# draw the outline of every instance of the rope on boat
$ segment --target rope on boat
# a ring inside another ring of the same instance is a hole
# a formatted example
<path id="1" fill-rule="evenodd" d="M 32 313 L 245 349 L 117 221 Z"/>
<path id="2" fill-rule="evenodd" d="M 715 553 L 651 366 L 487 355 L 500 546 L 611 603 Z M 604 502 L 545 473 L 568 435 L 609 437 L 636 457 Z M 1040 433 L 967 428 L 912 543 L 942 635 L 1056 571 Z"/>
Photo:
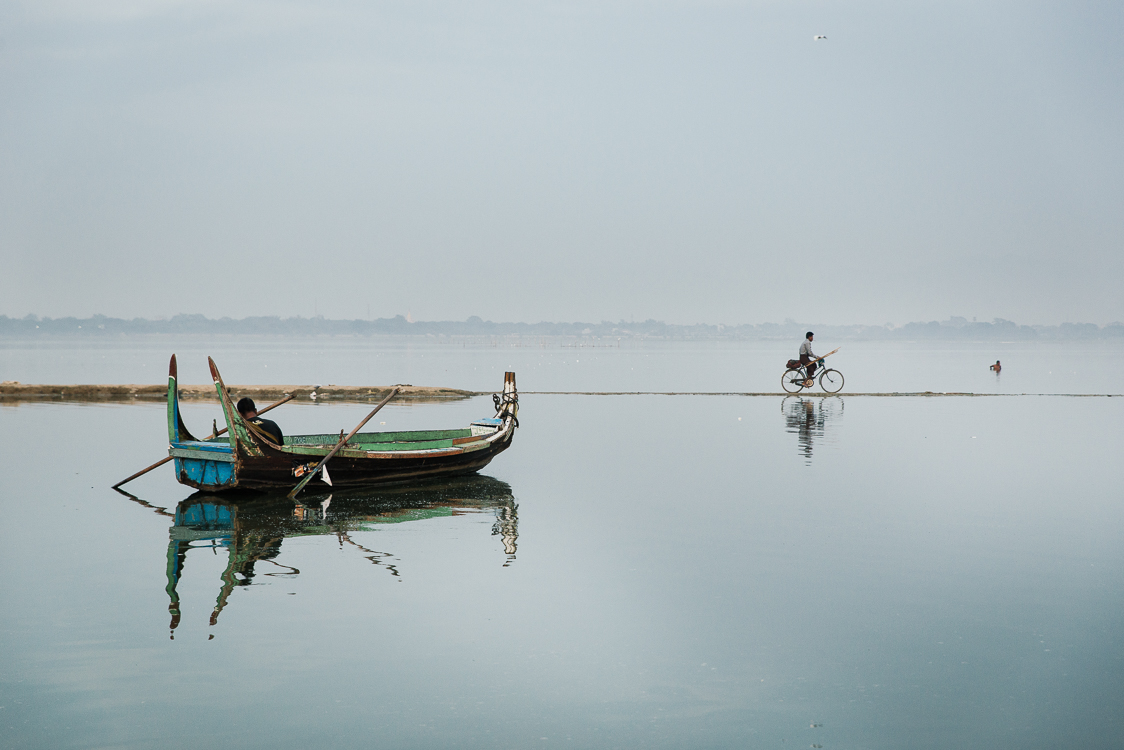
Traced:
<path id="1" fill-rule="evenodd" d="M 510 415 L 513 421 L 514 426 L 518 428 L 519 424 L 514 408 L 517 404 L 518 400 L 517 394 L 505 392 L 501 394 L 493 393 L 492 398 L 498 416 L 501 418 L 506 415 Z"/>

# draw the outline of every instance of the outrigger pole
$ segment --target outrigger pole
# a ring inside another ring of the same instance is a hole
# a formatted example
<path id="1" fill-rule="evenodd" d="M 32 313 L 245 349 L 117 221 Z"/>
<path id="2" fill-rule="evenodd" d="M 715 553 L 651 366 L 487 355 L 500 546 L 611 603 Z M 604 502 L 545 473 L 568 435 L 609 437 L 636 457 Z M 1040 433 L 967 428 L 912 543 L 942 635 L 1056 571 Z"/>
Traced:
<path id="1" fill-rule="evenodd" d="M 366 423 L 398 393 L 399 387 L 394 386 L 384 400 L 378 404 L 370 414 L 366 417 L 320 461 L 316 468 L 307 474 L 288 494 L 288 499 L 295 499 L 296 496 L 304 487 L 325 465 Z"/>

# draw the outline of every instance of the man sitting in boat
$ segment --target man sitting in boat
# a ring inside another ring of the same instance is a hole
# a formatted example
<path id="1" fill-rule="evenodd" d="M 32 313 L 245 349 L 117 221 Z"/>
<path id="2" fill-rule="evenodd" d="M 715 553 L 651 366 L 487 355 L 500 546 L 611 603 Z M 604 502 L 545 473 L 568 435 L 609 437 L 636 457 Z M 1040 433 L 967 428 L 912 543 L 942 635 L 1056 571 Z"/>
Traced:
<path id="1" fill-rule="evenodd" d="M 259 417 L 256 408 L 255 402 L 249 397 L 243 397 L 237 404 L 237 408 L 242 418 L 259 428 L 272 440 L 278 445 L 283 445 L 283 435 L 281 430 L 277 424 L 271 420 Z"/>
<path id="2" fill-rule="evenodd" d="M 807 367 L 807 374 L 809 379 L 804 385 L 811 386 L 813 382 L 814 376 L 818 363 L 811 360 L 817 359 L 816 355 L 812 352 L 811 345 L 814 335 L 813 331 L 806 332 L 806 339 L 801 345 L 799 351 L 799 360 L 801 364 Z"/>

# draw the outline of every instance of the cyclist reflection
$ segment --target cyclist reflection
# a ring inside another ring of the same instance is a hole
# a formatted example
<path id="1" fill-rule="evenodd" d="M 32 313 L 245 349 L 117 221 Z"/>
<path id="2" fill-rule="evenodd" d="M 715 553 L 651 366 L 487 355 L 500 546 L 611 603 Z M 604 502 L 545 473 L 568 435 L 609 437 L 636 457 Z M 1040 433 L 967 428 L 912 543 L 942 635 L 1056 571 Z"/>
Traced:
<path id="1" fill-rule="evenodd" d="M 797 435 L 798 446 L 806 464 L 810 466 L 816 440 L 824 437 L 826 423 L 842 415 L 843 409 L 843 398 L 813 398 L 789 397 L 782 400 L 782 413 L 785 419 L 786 431 Z"/>

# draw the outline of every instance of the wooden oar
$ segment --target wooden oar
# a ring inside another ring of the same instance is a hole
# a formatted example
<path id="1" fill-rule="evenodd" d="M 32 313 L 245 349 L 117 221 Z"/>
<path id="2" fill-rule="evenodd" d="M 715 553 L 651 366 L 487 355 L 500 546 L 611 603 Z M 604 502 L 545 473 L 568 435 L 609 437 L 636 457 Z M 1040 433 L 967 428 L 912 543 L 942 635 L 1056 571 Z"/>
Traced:
<path id="1" fill-rule="evenodd" d="M 163 459 L 123 480 L 112 486 L 112 489 L 117 489 L 121 486 L 165 464 L 174 458 L 169 455 Z M 263 409 L 258 412 L 259 415 L 264 413 L 293 399 L 295 395 L 287 395 L 286 397 Z M 228 431 L 226 427 L 214 433 L 214 438 Z"/>
<path id="2" fill-rule="evenodd" d="M 391 390 L 387 397 L 381 402 L 344 438 L 322 459 L 320 463 L 299 482 L 288 495 L 288 499 L 293 499 L 304 487 L 324 466 L 371 418 L 397 394 L 399 389 L 396 385 Z"/>

